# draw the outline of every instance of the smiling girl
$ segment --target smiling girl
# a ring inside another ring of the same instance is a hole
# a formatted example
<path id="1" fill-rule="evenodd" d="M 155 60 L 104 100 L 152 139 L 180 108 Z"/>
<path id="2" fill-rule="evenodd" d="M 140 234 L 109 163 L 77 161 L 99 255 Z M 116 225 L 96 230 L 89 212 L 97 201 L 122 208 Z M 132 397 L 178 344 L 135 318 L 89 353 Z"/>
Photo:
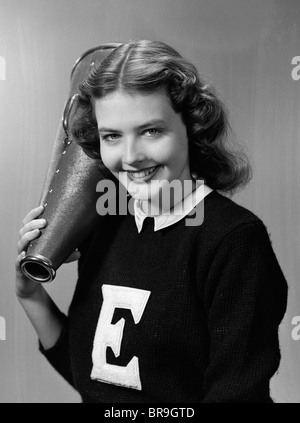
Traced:
<path id="1" fill-rule="evenodd" d="M 278 328 L 286 309 L 287 289 L 286 282 L 272 248 L 267 231 L 262 221 L 252 213 L 221 194 L 245 185 L 249 178 L 249 169 L 245 156 L 229 149 L 228 124 L 225 109 L 213 90 L 200 79 L 194 66 L 172 48 L 163 43 L 142 40 L 124 44 L 114 50 L 101 64 L 96 66 L 81 88 L 73 135 L 86 153 L 98 160 L 103 173 L 127 189 L 134 202 L 134 213 L 121 216 L 107 215 L 105 226 L 97 229 L 80 247 L 79 277 L 67 317 L 60 312 L 42 286 L 26 279 L 20 272 L 19 263 L 28 244 L 46 223 L 37 218 L 43 209 L 34 209 L 25 218 L 18 245 L 17 274 L 17 295 L 39 336 L 41 351 L 55 368 L 81 395 L 83 402 L 207 403 L 272 402 L 269 389 L 270 380 L 278 368 L 280 360 Z M 182 186 L 189 181 L 190 191 L 177 190 L 168 204 L 160 201 L 175 180 Z M 188 217 L 199 208 L 204 210 L 203 220 L 188 225 Z"/>
<path id="2" fill-rule="evenodd" d="M 186 128 L 179 114 L 174 112 L 165 90 L 161 89 L 154 93 L 128 94 L 117 91 L 100 100 L 95 100 L 95 115 L 99 125 L 100 147 L 102 161 L 105 165 L 123 185 L 139 198 L 151 203 L 152 211 L 157 202 L 157 209 L 160 205 L 158 196 L 159 184 L 154 184 L 153 181 L 179 181 L 192 180 L 189 167 L 188 152 L 188 141 Z M 150 181 L 154 189 L 148 190 L 147 184 L 143 183 Z M 135 193 L 135 184 L 139 184 Z"/>

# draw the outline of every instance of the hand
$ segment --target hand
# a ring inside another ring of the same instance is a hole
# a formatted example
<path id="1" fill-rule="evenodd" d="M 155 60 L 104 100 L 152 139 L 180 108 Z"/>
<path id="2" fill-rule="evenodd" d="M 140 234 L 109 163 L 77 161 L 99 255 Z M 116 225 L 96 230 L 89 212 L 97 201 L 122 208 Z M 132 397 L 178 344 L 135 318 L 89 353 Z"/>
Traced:
<path id="1" fill-rule="evenodd" d="M 46 220 L 42 218 L 38 219 L 44 209 L 42 205 L 29 212 L 23 221 L 23 226 L 19 233 L 20 237 L 19 241 L 17 245 L 18 256 L 15 263 L 16 271 L 16 295 L 21 298 L 26 298 L 31 297 L 35 294 L 42 288 L 41 283 L 32 281 L 23 274 L 20 268 L 20 264 L 21 260 L 25 257 L 27 248 L 31 241 L 39 237 L 40 235 L 40 229 L 44 228 L 47 224 Z M 79 259 L 80 255 L 79 251 L 75 250 L 66 261 L 66 263 L 74 261 Z"/>

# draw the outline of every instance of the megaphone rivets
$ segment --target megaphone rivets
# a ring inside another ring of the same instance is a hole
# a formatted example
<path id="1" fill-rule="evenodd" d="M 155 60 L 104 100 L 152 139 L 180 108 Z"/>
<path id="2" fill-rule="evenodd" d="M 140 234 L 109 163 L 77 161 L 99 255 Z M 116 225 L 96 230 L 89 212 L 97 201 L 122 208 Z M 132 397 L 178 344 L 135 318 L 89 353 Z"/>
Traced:
<path id="1" fill-rule="evenodd" d="M 45 203 L 43 204 L 44 208 L 47 206 L 47 203 Z"/>
<path id="2" fill-rule="evenodd" d="M 58 170 L 57 168 L 56 173 L 59 173 L 59 169 Z"/>
<path id="3" fill-rule="evenodd" d="M 62 153 L 62 154 L 66 154 L 66 150 L 65 149 Z"/>
<path id="4" fill-rule="evenodd" d="M 65 146 L 67 146 L 71 144 L 72 142 L 73 141 L 68 138 L 70 137 L 66 137 L 63 142 Z"/>
<path id="5" fill-rule="evenodd" d="M 49 193 L 52 193 L 53 190 L 51 189 L 50 188 Z"/>

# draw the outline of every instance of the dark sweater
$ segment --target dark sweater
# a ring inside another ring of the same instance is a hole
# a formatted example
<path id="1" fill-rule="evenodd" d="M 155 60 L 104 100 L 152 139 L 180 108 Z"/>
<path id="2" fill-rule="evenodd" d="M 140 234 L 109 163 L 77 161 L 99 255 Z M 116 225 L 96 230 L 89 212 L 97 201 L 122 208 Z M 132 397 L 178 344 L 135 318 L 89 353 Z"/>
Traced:
<path id="1" fill-rule="evenodd" d="M 287 300 L 287 285 L 272 248 L 266 228 L 257 216 L 213 190 L 204 200 L 204 223 L 199 226 L 185 226 L 185 219 L 157 232 L 153 232 L 153 218 L 146 218 L 142 231 L 138 233 L 133 216 L 106 216 L 103 224 L 80 248 L 82 256 L 79 262 L 79 278 L 62 334 L 57 344 L 47 351 L 40 349 L 60 374 L 68 380 L 82 396 L 83 402 L 126 403 L 195 403 L 272 402 L 269 393 L 269 381 L 278 368 L 280 359 L 278 327 L 285 313 Z M 103 306 L 103 283 L 115 302 L 110 319 L 107 323 L 112 325 L 124 323 L 123 333 L 120 328 L 114 343 L 105 334 L 105 321 L 96 337 L 95 333 L 100 315 L 110 316 Z M 104 378 L 104 382 L 91 379 L 93 343 L 99 345 L 106 362 L 101 364 L 99 349 L 94 346 L 94 364 L 99 370 L 116 371 L 117 377 L 115 384 Z M 134 319 L 126 294 L 146 293 L 138 324 Z M 139 360 L 131 374 L 141 382 L 140 388 L 135 388 L 118 376 L 134 357 Z M 111 348 L 113 343 L 119 345 L 121 354 Z M 114 296 L 114 289 L 120 294 L 118 301 Z"/>

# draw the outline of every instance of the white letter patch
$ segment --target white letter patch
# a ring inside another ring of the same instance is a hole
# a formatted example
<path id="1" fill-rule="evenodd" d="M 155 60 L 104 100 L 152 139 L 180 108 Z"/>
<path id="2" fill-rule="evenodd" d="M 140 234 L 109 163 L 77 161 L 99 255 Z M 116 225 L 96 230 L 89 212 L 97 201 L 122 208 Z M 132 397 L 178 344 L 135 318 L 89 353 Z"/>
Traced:
<path id="1" fill-rule="evenodd" d="M 102 287 L 103 302 L 95 334 L 92 355 L 93 366 L 91 374 L 91 378 L 102 382 L 140 390 L 142 389 L 139 371 L 139 359 L 135 355 L 130 361 L 127 366 L 119 366 L 106 363 L 106 351 L 107 347 L 111 347 L 116 357 L 120 356 L 121 344 L 125 322 L 124 318 L 120 319 L 116 324 L 112 325 L 111 322 L 116 308 L 130 309 L 132 313 L 135 324 L 138 324 L 142 316 L 151 292 L 149 291 L 126 287 L 109 285 L 104 284 Z"/>

